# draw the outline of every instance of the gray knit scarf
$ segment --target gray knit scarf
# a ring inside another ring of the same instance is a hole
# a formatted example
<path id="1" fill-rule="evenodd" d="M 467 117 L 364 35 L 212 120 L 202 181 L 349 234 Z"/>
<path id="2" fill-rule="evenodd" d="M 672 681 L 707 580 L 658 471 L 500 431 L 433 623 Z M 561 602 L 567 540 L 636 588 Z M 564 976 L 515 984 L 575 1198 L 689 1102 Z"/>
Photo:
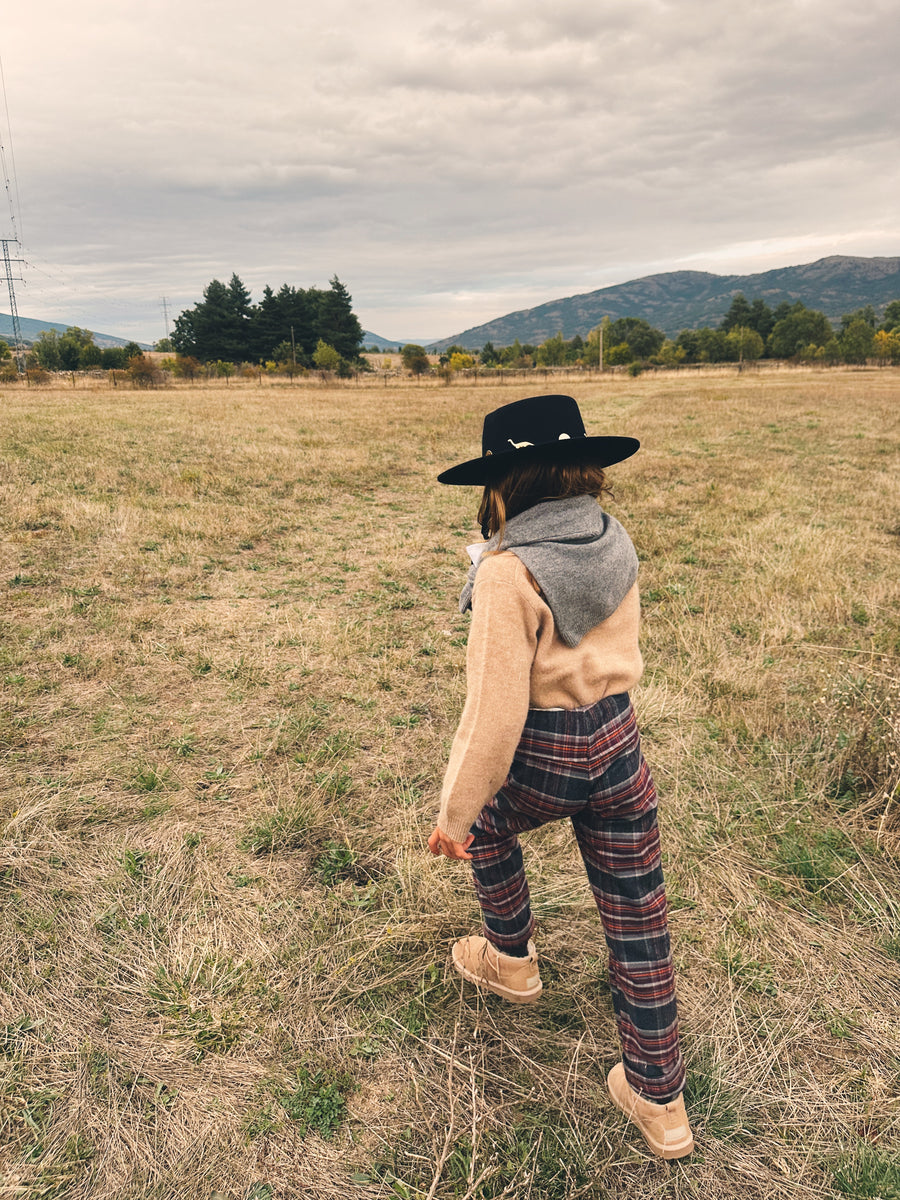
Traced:
<path id="1" fill-rule="evenodd" d="M 543 501 L 507 521 L 501 548 L 511 551 L 522 561 L 537 582 L 552 613 L 560 636 L 567 645 L 575 647 L 588 631 L 612 615 L 634 584 L 638 570 L 638 558 L 627 532 L 615 518 L 604 512 L 592 496 L 581 496 L 570 499 Z M 470 569 L 458 604 L 462 613 L 471 607 L 474 582 L 479 563 L 475 563 Z M 485 544 L 485 552 L 501 549 L 499 540 L 496 535 Z"/>

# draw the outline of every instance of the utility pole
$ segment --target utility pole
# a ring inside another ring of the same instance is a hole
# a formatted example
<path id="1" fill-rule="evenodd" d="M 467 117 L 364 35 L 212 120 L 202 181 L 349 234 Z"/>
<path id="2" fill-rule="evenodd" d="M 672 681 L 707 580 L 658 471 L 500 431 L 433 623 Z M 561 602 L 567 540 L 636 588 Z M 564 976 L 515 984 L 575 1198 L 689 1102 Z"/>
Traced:
<path id="1" fill-rule="evenodd" d="M 161 306 L 163 311 L 165 330 L 165 336 L 168 341 L 169 337 L 169 323 L 167 302 L 167 298 L 165 296 L 161 298 Z"/>
<path id="2" fill-rule="evenodd" d="M 9 295 L 10 313 L 13 330 L 14 349 L 13 351 L 19 375 L 23 375 L 25 371 L 23 346 L 14 288 L 14 279 L 12 271 L 12 262 L 21 263 L 21 259 L 11 259 L 9 251 L 10 242 L 18 246 L 18 239 L 0 239 L 3 250 L 3 256 Z"/>
<path id="3" fill-rule="evenodd" d="M 603 370 L 603 326 L 602 321 L 596 328 L 598 347 L 598 368 L 601 373 Z"/>

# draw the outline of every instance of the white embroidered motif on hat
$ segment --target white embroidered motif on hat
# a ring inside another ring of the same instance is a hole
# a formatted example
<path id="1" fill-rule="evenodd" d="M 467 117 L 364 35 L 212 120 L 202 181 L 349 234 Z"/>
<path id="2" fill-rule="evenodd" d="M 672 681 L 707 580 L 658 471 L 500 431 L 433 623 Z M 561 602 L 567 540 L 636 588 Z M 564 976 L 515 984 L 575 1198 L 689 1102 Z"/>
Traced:
<path id="1" fill-rule="evenodd" d="M 561 433 L 558 438 L 558 440 L 571 440 L 569 434 L 565 433 Z"/>
<path id="2" fill-rule="evenodd" d="M 533 446 L 533 443 L 526 441 L 519 442 L 517 443 L 512 441 L 512 439 L 508 439 L 509 444 L 514 448 L 517 449 Z"/>

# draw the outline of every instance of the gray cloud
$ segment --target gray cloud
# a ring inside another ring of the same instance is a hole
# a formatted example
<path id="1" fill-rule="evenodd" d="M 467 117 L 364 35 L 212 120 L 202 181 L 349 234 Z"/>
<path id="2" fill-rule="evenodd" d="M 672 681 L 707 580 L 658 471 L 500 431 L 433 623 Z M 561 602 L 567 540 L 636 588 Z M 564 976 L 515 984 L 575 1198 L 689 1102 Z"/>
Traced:
<path id="1" fill-rule="evenodd" d="M 831 253 L 900 254 L 896 113 L 897 21 L 887 0 L 853 11 L 833 0 L 767 0 L 741 9 L 692 0 L 538 4 L 533 0 L 456 0 L 442 3 L 333 1 L 324 12 L 273 0 L 248 6 L 235 0 L 156 0 L 137 11 L 109 0 L 84 0 L 78 9 L 50 0 L 20 22 L 4 60 L 28 257 L 48 273 L 30 272 L 20 311 L 148 337 L 160 336 L 159 296 L 166 294 L 176 310 L 194 301 L 209 278 L 237 271 L 257 293 L 264 282 L 324 283 L 335 271 L 347 282 L 366 326 L 391 336 L 448 334 L 511 309 L 688 263 L 699 268 L 748 271 Z"/>

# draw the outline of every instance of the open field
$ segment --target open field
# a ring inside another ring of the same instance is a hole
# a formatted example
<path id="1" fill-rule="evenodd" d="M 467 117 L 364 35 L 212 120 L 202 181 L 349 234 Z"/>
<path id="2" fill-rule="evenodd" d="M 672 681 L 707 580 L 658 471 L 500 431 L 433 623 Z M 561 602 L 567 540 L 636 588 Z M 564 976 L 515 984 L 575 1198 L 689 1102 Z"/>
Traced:
<path id="1" fill-rule="evenodd" d="M 478 451 L 482 414 L 528 388 L 405 385 L 186 388 L 157 391 L 7 388 L 0 396 L 2 522 L 0 677 L 0 1199 L 203 1200 L 690 1198 L 702 1200 L 827 1197 L 898 1200 L 900 1185 L 900 371 L 567 380 L 591 430 L 640 436 L 642 453 L 611 471 L 615 513 L 630 531 L 641 558 L 646 674 L 635 698 L 658 787 L 696 1154 L 678 1164 L 654 1161 L 605 1096 L 605 1073 L 618 1057 L 600 927 L 569 830 L 552 826 L 526 842 L 546 991 L 537 1006 L 514 1008 L 463 985 L 447 967 L 450 940 L 478 926 L 466 868 L 424 852 L 446 754 L 463 701 L 466 622 L 455 609 L 474 526 L 475 490 L 438 487 L 437 471 Z"/>

